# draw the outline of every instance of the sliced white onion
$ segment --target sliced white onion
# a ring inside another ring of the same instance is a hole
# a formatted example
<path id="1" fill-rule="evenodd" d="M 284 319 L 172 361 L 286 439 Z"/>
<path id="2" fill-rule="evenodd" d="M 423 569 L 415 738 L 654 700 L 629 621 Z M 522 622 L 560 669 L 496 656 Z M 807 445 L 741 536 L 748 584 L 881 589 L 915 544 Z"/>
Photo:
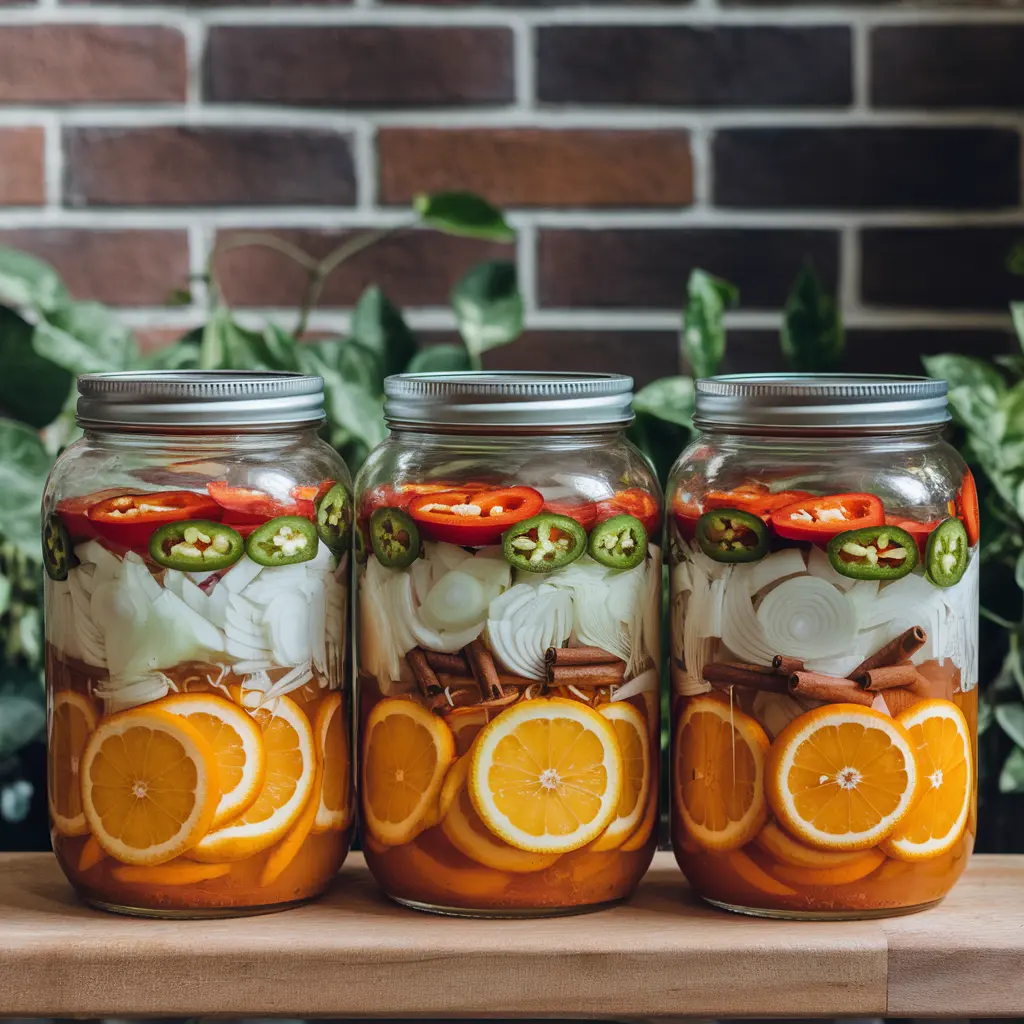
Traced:
<path id="1" fill-rule="evenodd" d="M 788 579 L 766 595 L 756 613 L 769 647 L 777 653 L 807 660 L 846 651 L 857 633 L 857 617 L 854 607 L 844 593 L 831 584 L 812 575 Z"/>
<path id="2" fill-rule="evenodd" d="M 121 575 L 122 561 L 96 539 L 75 546 L 75 556 L 82 565 L 92 564 L 96 566 L 96 575 L 101 578 L 110 579 Z"/>
<path id="3" fill-rule="evenodd" d="M 95 696 L 104 701 L 106 714 L 110 714 L 140 706 L 165 697 L 173 688 L 170 678 L 156 671 L 129 682 L 124 682 L 112 678 L 98 685 L 93 692 Z"/>
<path id="4" fill-rule="evenodd" d="M 264 567 L 244 554 L 239 560 L 224 573 L 218 585 L 224 587 L 231 592 L 238 593 L 255 580 Z"/>
<path id="5" fill-rule="evenodd" d="M 294 666 L 311 660 L 309 615 L 310 611 L 309 605 L 303 594 L 291 592 L 281 595 L 269 604 L 263 613 L 263 622 L 269 627 L 274 657 L 276 664 Z"/>
<path id="6" fill-rule="evenodd" d="M 616 701 L 626 700 L 647 692 L 656 691 L 659 686 L 659 675 L 657 670 L 652 668 L 625 682 L 615 690 L 611 700 Z"/>
<path id="7" fill-rule="evenodd" d="M 786 577 L 805 573 L 806 567 L 802 552 L 795 548 L 786 548 L 769 555 L 757 562 L 735 566 L 737 572 L 744 571 L 748 578 L 747 583 L 749 594 L 755 595 L 764 588 Z"/>
<path id="8" fill-rule="evenodd" d="M 773 647 L 766 634 L 764 628 L 755 612 L 748 587 L 748 578 L 742 575 L 734 575 L 725 592 L 722 617 L 722 641 L 738 660 L 764 666 L 771 664 L 775 654 L 782 653 Z"/>
<path id="9" fill-rule="evenodd" d="M 727 573 L 711 581 L 706 597 L 699 611 L 700 624 L 698 628 L 698 634 L 699 638 L 721 637 L 723 626 L 723 610 L 725 593 L 731 574 Z"/>
<path id="10" fill-rule="evenodd" d="M 730 565 L 712 559 L 703 552 L 697 544 L 692 543 L 687 546 L 689 551 L 691 563 L 710 579 L 714 579 L 723 574 Z"/>
<path id="11" fill-rule="evenodd" d="M 573 609 L 572 598 L 568 591 L 546 584 L 535 587 L 528 584 L 518 584 L 491 604 L 486 634 L 488 645 L 501 664 L 511 673 L 538 680 L 546 679 L 545 653 L 549 646 L 563 646 L 572 631 Z"/>
<path id="12" fill-rule="evenodd" d="M 808 558 L 807 570 L 809 574 L 825 581 L 845 591 L 850 590 L 857 581 L 838 572 L 833 568 L 825 551 L 817 546 L 812 546 Z"/>
<path id="13" fill-rule="evenodd" d="M 445 574 L 432 588 L 420 605 L 419 613 L 426 625 L 439 630 L 457 630 L 464 629 L 487 617 L 487 602 L 485 598 L 485 589 L 480 580 L 465 572 L 453 570 Z"/>

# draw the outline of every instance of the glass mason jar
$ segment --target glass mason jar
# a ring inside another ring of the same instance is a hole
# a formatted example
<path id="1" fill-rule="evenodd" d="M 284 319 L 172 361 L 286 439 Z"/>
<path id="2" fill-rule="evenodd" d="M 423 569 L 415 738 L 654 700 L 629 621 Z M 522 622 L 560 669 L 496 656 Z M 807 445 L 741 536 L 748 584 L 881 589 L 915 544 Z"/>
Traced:
<path id="1" fill-rule="evenodd" d="M 323 420 L 323 381 L 294 373 L 146 373 L 90 374 L 79 379 L 78 419 L 86 434 L 59 456 L 44 494 L 45 630 L 48 698 L 49 796 L 53 845 L 63 870 L 80 896 L 101 908 L 149 916 L 228 916 L 279 909 L 316 896 L 326 888 L 347 853 L 354 808 L 346 690 L 346 616 L 352 511 L 350 474 L 336 452 L 316 437 Z"/>
<path id="2" fill-rule="evenodd" d="M 572 912 L 628 897 L 648 867 L 656 842 L 658 754 L 661 494 L 646 461 L 622 434 L 632 417 L 630 378 L 590 374 L 457 373 L 400 375 L 387 379 L 385 411 L 391 432 L 363 466 L 356 485 L 357 692 L 361 763 L 361 833 L 369 868 L 390 897 L 419 909 L 477 916 L 518 916 Z"/>
<path id="3" fill-rule="evenodd" d="M 680 865 L 697 893 L 719 907 L 763 916 L 817 918 L 886 916 L 928 907 L 946 895 L 966 865 L 975 838 L 978 650 L 978 504 L 973 479 L 963 460 L 940 436 L 947 418 L 945 382 L 908 377 L 740 375 L 698 381 L 695 422 L 702 434 L 678 459 L 670 479 L 670 506 L 673 846 Z"/>

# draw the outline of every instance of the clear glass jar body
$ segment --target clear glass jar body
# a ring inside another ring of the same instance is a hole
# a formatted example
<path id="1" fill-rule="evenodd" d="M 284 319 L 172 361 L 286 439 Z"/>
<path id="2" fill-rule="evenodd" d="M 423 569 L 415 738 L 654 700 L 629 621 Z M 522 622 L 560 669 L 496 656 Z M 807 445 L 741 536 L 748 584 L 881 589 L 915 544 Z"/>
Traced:
<path id="1" fill-rule="evenodd" d="M 464 436 L 396 431 L 370 455 L 356 482 L 356 660 L 363 844 L 369 868 L 390 897 L 420 909 L 490 917 L 567 913 L 628 897 L 648 867 L 656 845 L 658 763 L 661 493 L 646 463 L 619 431 L 547 436 Z M 625 524 L 647 536 L 646 553 L 627 555 L 625 567 L 608 566 L 586 552 L 587 544 Z M 500 763 L 513 746 L 532 751 L 510 804 L 501 804 Z M 543 529 L 564 566 L 525 568 L 541 546 L 533 515 L 566 531 Z M 567 737 L 584 734 L 578 764 L 565 760 Z M 462 501 L 473 525 L 452 524 L 451 504 Z M 398 547 L 381 546 L 381 530 L 401 541 Z M 614 758 L 618 766 L 610 774 L 597 756 Z M 517 545 L 503 532 L 510 526 L 521 531 Z M 497 503 L 496 524 L 483 520 Z M 550 711 L 560 722 L 537 724 Z M 483 515 L 473 516 L 474 498 L 483 506 Z"/>
<path id="2" fill-rule="evenodd" d="M 318 895 L 328 886 L 348 851 L 354 810 L 348 697 L 345 686 L 352 478 L 337 454 L 308 428 L 281 432 L 224 435 L 122 434 L 93 430 L 63 453 L 53 468 L 44 497 L 46 679 L 48 689 L 49 789 L 52 841 L 61 866 L 81 898 L 105 908 L 150 916 L 229 916 L 278 909 Z M 337 529 L 325 519 L 330 503 L 344 510 Z"/>
<path id="3" fill-rule="evenodd" d="M 977 500 L 969 469 L 936 430 L 916 434 L 830 438 L 732 435 L 709 431 L 683 452 L 670 477 L 672 744 L 672 840 L 678 862 L 699 896 L 728 909 L 768 916 L 822 918 L 884 916 L 926 907 L 944 897 L 966 866 L 976 834 L 978 557 Z M 884 524 L 830 544 L 834 536 L 868 522 Z M 733 510 L 755 517 L 763 529 L 755 529 Z M 839 502 L 815 502 L 815 496 L 845 495 Z M 748 562 L 729 553 L 755 548 Z"/>

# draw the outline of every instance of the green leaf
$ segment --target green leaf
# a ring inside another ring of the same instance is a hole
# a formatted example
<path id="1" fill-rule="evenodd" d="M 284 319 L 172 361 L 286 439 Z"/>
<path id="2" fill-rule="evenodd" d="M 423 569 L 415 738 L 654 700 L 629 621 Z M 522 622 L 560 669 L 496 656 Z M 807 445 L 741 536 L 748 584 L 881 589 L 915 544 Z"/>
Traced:
<path id="1" fill-rule="evenodd" d="M 0 420 L 0 534 L 37 563 L 41 560 L 40 535 L 40 505 L 47 476 L 51 467 L 51 459 L 37 434 L 23 425 L 10 420 Z"/>
<path id="2" fill-rule="evenodd" d="M 834 297 L 827 292 L 812 266 L 807 265 L 801 272 L 786 302 L 780 338 L 783 354 L 794 369 L 801 372 L 825 372 L 834 370 L 842 360 L 845 348 L 844 332 L 840 313 Z"/>
<path id="3" fill-rule="evenodd" d="M 52 422 L 61 412 L 72 389 L 74 379 L 71 372 L 36 352 L 33 343 L 34 327 L 11 310 L 0 306 L 0 408 L 9 415 L 35 428 L 41 428 Z"/>
<path id="4" fill-rule="evenodd" d="M 1018 302 L 1010 303 L 1010 311 L 1015 332 L 1019 343 L 1022 349 L 1024 349 L 1024 303 Z"/>
<path id="5" fill-rule="evenodd" d="M 261 333 L 244 328 L 233 319 L 230 309 L 222 306 L 215 309 L 203 330 L 199 350 L 199 369 L 295 371 L 300 369 L 299 346 L 292 336 L 278 327 L 270 325 Z"/>
<path id="6" fill-rule="evenodd" d="M 413 373 L 436 372 L 457 372 L 468 371 L 473 368 L 471 359 L 467 350 L 463 345 L 453 344 L 436 344 L 423 349 L 416 353 L 410 361 L 407 367 L 407 372 Z"/>
<path id="7" fill-rule="evenodd" d="M 16 250 L 0 247 L 0 304 L 24 308 L 32 308 L 45 315 L 50 315 L 69 301 L 69 297 L 59 276 L 52 266 L 37 258 Z"/>
<path id="8" fill-rule="evenodd" d="M 43 732 L 45 725 L 45 711 L 39 702 L 17 695 L 0 695 L 0 761 L 12 755 Z"/>
<path id="9" fill-rule="evenodd" d="M 6 614 L 10 606 L 10 601 L 12 589 L 12 585 L 11 581 L 6 575 L 0 574 L 0 616 Z"/>
<path id="10" fill-rule="evenodd" d="M 1024 242 L 1017 242 L 1011 249 L 1006 261 L 1006 267 L 1009 272 L 1016 275 L 1024 276 Z"/>
<path id="11" fill-rule="evenodd" d="M 353 312 L 351 324 L 351 333 L 355 341 L 378 356 L 385 375 L 402 372 L 416 351 L 416 338 L 405 322 L 400 311 L 391 303 L 379 287 L 370 285 L 362 294 Z"/>
<path id="12" fill-rule="evenodd" d="M 993 705 L 983 696 L 979 697 L 978 710 L 977 728 L 979 736 L 983 735 L 991 726 L 994 720 Z"/>
<path id="13" fill-rule="evenodd" d="M 92 302 L 71 304 L 55 312 L 50 319 L 41 322 L 36 326 L 32 346 L 39 355 L 75 374 L 117 371 L 133 367 L 138 359 L 138 350 L 131 332 L 119 323 L 106 307 Z"/>
<path id="14" fill-rule="evenodd" d="M 465 343 L 474 366 L 478 364 L 480 355 L 487 350 L 510 343 L 522 333 L 524 321 L 524 304 L 517 285 L 515 265 L 509 262 L 496 261 L 481 264 L 468 271 L 454 288 L 451 299 L 459 332 Z"/>
<path id="15" fill-rule="evenodd" d="M 694 380 L 683 375 L 658 379 L 636 393 L 633 402 L 634 410 L 683 427 L 692 428 L 692 418 L 694 407 Z"/>
<path id="16" fill-rule="evenodd" d="M 947 380 L 951 390 L 962 387 L 983 390 L 994 398 L 1007 390 L 1007 385 L 1002 375 L 991 363 L 975 357 L 956 354 L 941 354 L 930 356 L 924 356 L 923 361 L 927 373 L 933 378 Z"/>
<path id="17" fill-rule="evenodd" d="M 293 335 L 276 324 L 268 323 L 263 330 L 261 338 L 262 346 L 261 352 L 266 369 L 296 372 L 300 371 L 300 361 L 297 349 L 300 344 Z M 259 349 L 259 344 L 254 338 L 253 346 Z"/>
<path id="18" fill-rule="evenodd" d="M 1024 704 L 1018 703 L 1004 703 L 996 706 L 994 710 L 996 720 L 1002 729 L 1014 742 L 1019 747 L 1024 748 Z"/>
<path id="19" fill-rule="evenodd" d="M 422 223 L 447 234 L 484 239 L 501 242 L 513 242 L 516 237 L 515 231 L 506 221 L 501 211 L 483 198 L 469 192 L 448 192 L 432 195 L 419 195 L 414 201 L 414 208 L 419 215 Z"/>
<path id="20" fill-rule="evenodd" d="M 682 339 L 683 354 L 692 369 L 694 376 L 699 378 L 712 376 L 717 372 L 725 351 L 726 341 L 724 322 L 724 311 L 738 302 L 739 293 L 735 285 L 695 268 L 690 275 L 687 286 L 687 303 L 684 313 Z"/>
<path id="21" fill-rule="evenodd" d="M 1018 747 L 1013 750 L 1004 763 L 999 780 L 999 791 L 1007 794 L 1014 793 L 1024 793 L 1024 750 Z"/>
<path id="22" fill-rule="evenodd" d="M 177 341 L 142 356 L 139 362 L 140 368 L 158 370 L 198 369 L 200 364 L 201 346 L 204 328 L 200 327 L 189 332 Z"/>

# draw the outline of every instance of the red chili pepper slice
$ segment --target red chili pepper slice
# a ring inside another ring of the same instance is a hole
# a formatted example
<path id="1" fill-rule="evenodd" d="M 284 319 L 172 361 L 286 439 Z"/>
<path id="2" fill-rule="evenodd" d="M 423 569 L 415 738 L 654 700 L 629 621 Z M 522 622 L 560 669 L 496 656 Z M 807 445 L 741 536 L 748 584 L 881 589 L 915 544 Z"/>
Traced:
<path id="1" fill-rule="evenodd" d="M 956 513 L 962 520 L 968 535 L 969 546 L 973 547 L 980 540 L 980 513 L 977 489 L 972 472 L 967 469 L 956 499 Z"/>
<path id="2" fill-rule="evenodd" d="M 537 514 L 543 508 L 543 496 L 535 489 L 523 486 L 485 491 L 462 489 L 418 495 L 407 505 L 407 512 L 417 523 L 425 539 L 445 542 L 466 546 L 482 546 L 497 543 L 504 531 L 513 524 Z"/>
<path id="3" fill-rule="evenodd" d="M 885 519 L 885 524 L 899 528 L 910 534 L 914 539 L 922 558 L 925 556 L 928 540 L 931 534 L 944 520 L 940 518 L 929 522 L 921 522 L 894 515 L 886 514 Z"/>
<path id="4" fill-rule="evenodd" d="M 265 491 L 243 487 L 232 486 L 223 480 L 209 482 L 206 487 L 211 497 L 224 511 L 223 519 L 228 522 L 261 523 L 281 515 L 292 514 L 289 504 L 277 500 Z"/>
<path id="5" fill-rule="evenodd" d="M 648 492 L 640 488 L 630 488 L 615 493 L 613 497 L 599 502 L 597 507 L 598 511 L 597 522 L 599 523 L 621 514 L 629 514 L 640 520 L 643 524 L 649 536 L 660 536 L 661 517 L 657 500 Z"/>
<path id="6" fill-rule="evenodd" d="M 191 519 L 220 520 L 223 511 L 217 503 L 207 496 L 190 491 L 161 491 L 146 493 L 124 493 L 104 499 L 89 507 L 87 515 L 97 534 L 122 548 L 141 550 L 147 549 L 150 536 L 159 527 L 168 523 Z"/>
<path id="7" fill-rule="evenodd" d="M 576 521 L 588 532 L 597 524 L 599 512 L 598 503 L 582 499 L 570 498 L 560 498 L 562 499 L 546 500 L 543 507 L 543 511 L 568 517 Z"/>
<path id="8" fill-rule="evenodd" d="M 714 491 L 709 493 L 703 502 L 705 511 L 717 508 L 734 508 L 767 519 L 772 512 L 791 504 L 814 497 L 808 491 L 790 490 L 772 493 L 767 491 L 749 489 L 742 487 L 729 491 Z"/>
<path id="9" fill-rule="evenodd" d="M 873 495 L 865 493 L 847 493 L 807 498 L 784 506 L 772 512 L 769 518 L 769 523 L 778 535 L 784 538 L 798 541 L 821 542 L 841 532 L 884 525 L 884 509 L 881 500 Z"/>
<path id="10" fill-rule="evenodd" d="M 89 508 L 108 498 L 129 494 L 143 493 L 140 489 L 122 488 L 107 488 L 84 496 L 63 498 L 56 506 L 56 512 L 71 541 L 76 543 L 99 536 L 95 526 L 88 517 Z"/>

